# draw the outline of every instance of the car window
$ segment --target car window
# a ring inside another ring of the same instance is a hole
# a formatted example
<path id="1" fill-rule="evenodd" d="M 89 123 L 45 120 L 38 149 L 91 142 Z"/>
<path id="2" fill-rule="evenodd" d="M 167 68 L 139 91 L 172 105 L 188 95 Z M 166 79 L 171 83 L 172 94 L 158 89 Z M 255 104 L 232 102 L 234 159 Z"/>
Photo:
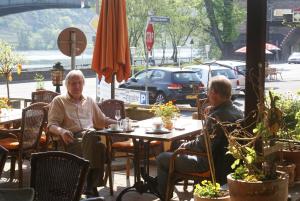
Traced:
<path id="1" fill-rule="evenodd" d="M 151 76 L 151 79 L 154 80 L 160 80 L 164 79 L 166 72 L 159 70 L 157 70 L 153 72 Z"/>
<path id="2" fill-rule="evenodd" d="M 147 74 L 148 75 L 149 78 L 152 72 L 152 70 L 150 70 L 149 69 L 148 74 L 147 71 L 144 71 L 136 75 L 135 78 L 138 80 L 142 80 L 146 79 Z"/>
<path id="3" fill-rule="evenodd" d="M 222 76 L 220 75 L 227 77 L 229 79 L 235 79 L 236 77 L 233 71 L 229 69 L 216 69 L 218 70 L 213 70 L 211 71 L 211 75 L 212 77 L 217 76 Z"/>
<path id="4" fill-rule="evenodd" d="M 199 82 L 200 80 L 199 76 L 195 73 L 197 72 L 176 72 L 174 73 L 173 74 L 173 78 L 174 82 L 192 82 L 194 81 Z"/>
<path id="5" fill-rule="evenodd" d="M 236 66 L 238 73 L 244 75 L 246 74 L 246 65 L 242 65 L 240 66 Z"/>

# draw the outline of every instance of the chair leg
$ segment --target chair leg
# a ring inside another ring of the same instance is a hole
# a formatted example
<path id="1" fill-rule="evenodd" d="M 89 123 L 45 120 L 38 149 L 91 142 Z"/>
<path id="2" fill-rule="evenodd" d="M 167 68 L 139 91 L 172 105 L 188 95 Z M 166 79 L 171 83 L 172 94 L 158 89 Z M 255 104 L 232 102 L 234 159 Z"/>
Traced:
<path id="1" fill-rule="evenodd" d="M 14 178 L 15 173 L 15 169 L 16 157 L 14 156 L 11 157 L 10 173 L 10 182 L 12 182 Z"/>
<path id="2" fill-rule="evenodd" d="M 130 176 L 130 158 L 127 158 L 126 165 L 126 179 L 128 180 Z"/>
<path id="3" fill-rule="evenodd" d="M 186 179 L 184 180 L 184 184 L 183 188 L 184 192 L 187 192 L 188 182 L 188 180 Z"/>
<path id="4" fill-rule="evenodd" d="M 23 187 L 23 172 L 22 165 L 23 161 L 22 157 L 19 157 L 18 160 L 18 173 L 19 179 L 18 177 L 19 181 L 19 188 Z"/>

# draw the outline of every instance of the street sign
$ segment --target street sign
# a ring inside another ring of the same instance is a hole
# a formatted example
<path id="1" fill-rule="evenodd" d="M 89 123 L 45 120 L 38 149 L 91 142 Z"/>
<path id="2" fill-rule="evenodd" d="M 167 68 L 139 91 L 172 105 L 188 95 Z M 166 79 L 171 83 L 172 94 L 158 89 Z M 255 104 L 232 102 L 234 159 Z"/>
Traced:
<path id="1" fill-rule="evenodd" d="M 165 16 L 150 16 L 150 22 L 155 23 L 170 23 L 170 18 Z"/>
<path id="2" fill-rule="evenodd" d="M 146 29 L 146 46 L 148 51 L 151 51 L 153 47 L 154 41 L 154 31 L 153 24 L 151 23 L 149 23 Z"/>
<path id="3" fill-rule="evenodd" d="M 85 49 L 87 44 L 87 40 L 84 33 L 79 29 L 74 27 L 70 27 L 63 30 L 59 35 L 57 41 L 58 46 L 60 50 L 64 55 L 68 56 L 72 56 L 72 47 L 74 50 L 75 57 L 81 54 Z M 73 40 L 75 37 L 75 41 Z M 74 38 L 72 37 L 73 35 L 74 37 Z"/>

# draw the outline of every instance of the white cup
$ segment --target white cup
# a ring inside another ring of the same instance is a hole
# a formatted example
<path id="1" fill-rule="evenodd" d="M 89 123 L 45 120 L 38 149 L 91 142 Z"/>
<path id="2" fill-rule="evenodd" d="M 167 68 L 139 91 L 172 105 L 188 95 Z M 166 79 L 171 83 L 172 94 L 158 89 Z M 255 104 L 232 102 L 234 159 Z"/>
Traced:
<path id="1" fill-rule="evenodd" d="M 162 123 L 160 122 L 153 122 L 154 131 L 155 130 L 161 130 L 162 128 Z"/>
<path id="2" fill-rule="evenodd" d="M 118 130 L 118 124 L 110 124 L 109 127 L 111 130 Z"/>

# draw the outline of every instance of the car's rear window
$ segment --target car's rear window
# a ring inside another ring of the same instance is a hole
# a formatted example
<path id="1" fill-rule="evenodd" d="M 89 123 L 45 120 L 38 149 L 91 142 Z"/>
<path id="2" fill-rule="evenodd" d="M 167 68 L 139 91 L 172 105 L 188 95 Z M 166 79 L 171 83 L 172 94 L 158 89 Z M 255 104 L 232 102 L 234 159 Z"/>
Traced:
<path id="1" fill-rule="evenodd" d="M 239 74 L 245 75 L 246 73 L 246 65 L 240 65 L 242 66 L 238 66 L 236 67 Z"/>
<path id="2" fill-rule="evenodd" d="M 229 69 L 218 69 L 216 70 L 212 70 L 211 73 L 212 77 L 216 76 L 220 76 L 222 75 L 228 78 L 229 79 L 236 79 L 236 77 L 233 71 Z"/>
<path id="3" fill-rule="evenodd" d="M 200 78 L 198 76 L 195 72 L 174 72 L 173 75 L 173 81 L 176 82 L 200 82 Z"/>

